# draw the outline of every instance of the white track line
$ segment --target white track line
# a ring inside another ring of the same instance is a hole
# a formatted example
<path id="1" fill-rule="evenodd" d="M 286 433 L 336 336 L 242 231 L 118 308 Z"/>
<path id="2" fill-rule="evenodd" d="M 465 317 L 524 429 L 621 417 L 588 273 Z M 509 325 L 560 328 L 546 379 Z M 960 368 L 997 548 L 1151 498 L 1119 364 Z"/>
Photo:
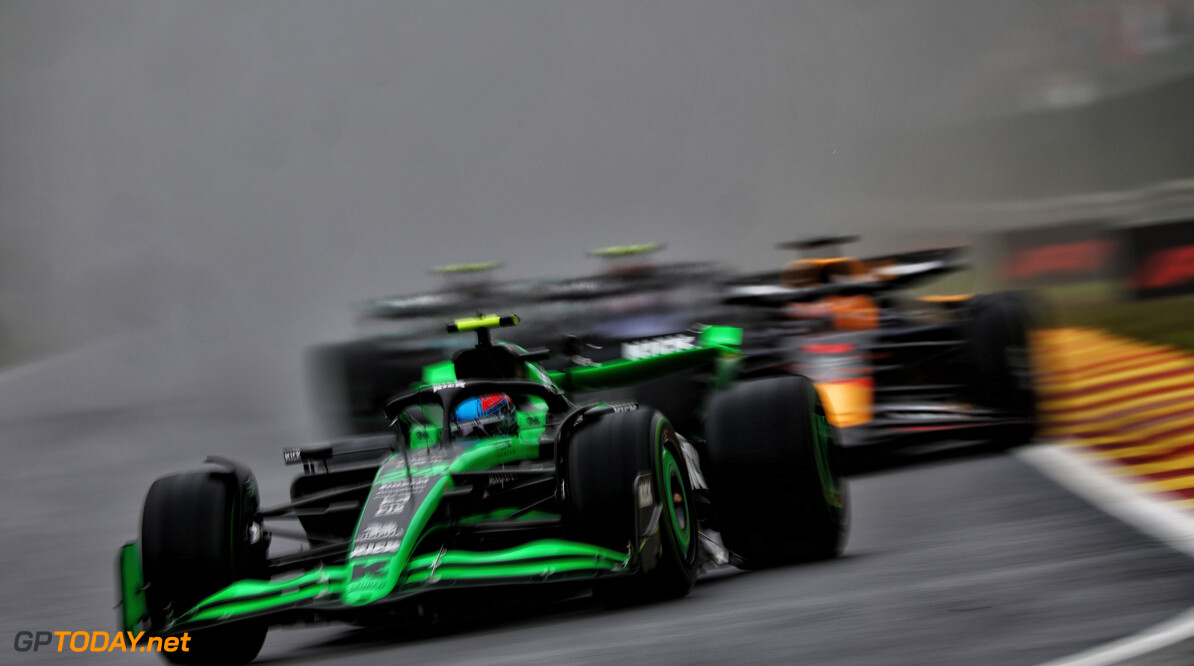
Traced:
<path id="1" fill-rule="evenodd" d="M 1041 666 L 1111 666 L 1133 660 L 1150 653 L 1181 642 L 1194 635 L 1194 609 L 1190 609 L 1169 620 L 1131 636 L 1073 655 L 1049 662 Z"/>
<path id="2" fill-rule="evenodd" d="M 1107 474 L 1098 464 L 1083 458 L 1074 449 L 1061 445 L 1035 445 L 1015 452 L 1018 457 L 1075 494 L 1082 497 L 1107 513 L 1164 542 L 1178 551 L 1194 557 L 1194 516 L 1135 488 L 1122 478 Z M 1124 662 L 1194 637 L 1194 609 L 1190 609 L 1167 621 L 1128 637 L 1050 662 L 1041 666 L 1107 666 Z"/>

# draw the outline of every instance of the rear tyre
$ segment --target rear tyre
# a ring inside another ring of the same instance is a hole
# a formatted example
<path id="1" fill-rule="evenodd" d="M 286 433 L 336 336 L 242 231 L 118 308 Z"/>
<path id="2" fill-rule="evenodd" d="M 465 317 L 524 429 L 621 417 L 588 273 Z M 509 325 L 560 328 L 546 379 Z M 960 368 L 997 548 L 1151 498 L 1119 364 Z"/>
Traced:
<path id="1" fill-rule="evenodd" d="M 713 498 L 718 528 L 725 544 L 737 557 L 742 568 L 760 568 L 838 556 L 843 549 L 848 531 L 848 495 L 842 475 L 843 457 L 836 430 L 828 423 L 819 394 L 810 380 L 801 376 L 787 376 L 745 382 L 716 395 L 709 405 L 707 463 L 702 467 Z"/>
<path id="2" fill-rule="evenodd" d="M 250 524 L 257 510 L 257 495 L 244 493 L 231 473 L 220 471 L 191 471 L 164 477 L 154 482 L 147 495 L 142 516 L 141 548 L 151 626 L 158 629 L 187 611 L 200 601 L 237 580 L 265 576 L 265 542 L 250 543 Z M 166 661 L 179 664 L 242 664 L 253 660 L 261 649 L 268 625 L 251 621 L 190 632 L 189 651 L 161 652 Z"/>
<path id="3" fill-rule="evenodd" d="M 1036 395 L 1030 359 L 1028 332 L 1032 327 L 1032 315 L 1027 299 L 1021 294 L 1012 291 L 975 297 L 967 309 L 965 363 L 973 401 L 980 405 L 1007 412 L 1024 420 L 1024 425 L 1008 428 L 1000 442 L 1008 447 L 1025 443 L 1031 439 L 1035 430 L 1036 408 Z"/>
<path id="4" fill-rule="evenodd" d="M 653 497 L 661 504 L 658 551 L 655 565 L 631 579 L 598 580 L 594 592 L 602 601 L 616 605 L 682 597 L 690 591 L 696 579 L 698 558 L 697 529 L 692 490 L 685 461 L 675 431 L 667 420 L 655 410 L 640 409 L 633 411 L 609 414 L 579 428 L 570 438 L 567 451 L 567 494 L 574 539 L 622 552 L 636 544 L 635 515 L 639 509 L 635 480 L 642 472 L 651 474 Z"/>

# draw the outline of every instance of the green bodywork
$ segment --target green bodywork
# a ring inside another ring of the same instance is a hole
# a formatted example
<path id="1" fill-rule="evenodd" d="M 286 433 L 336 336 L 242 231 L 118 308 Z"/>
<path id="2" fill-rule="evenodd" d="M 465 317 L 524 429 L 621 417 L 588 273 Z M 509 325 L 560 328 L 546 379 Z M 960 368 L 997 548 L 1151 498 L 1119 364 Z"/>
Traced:
<path id="1" fill-rule="evenodd" d="M 412 559 L 404 569 L 402 580 L 404 591 L 413 592 L 437 582 L 543 577 L 571 573 L 591 576 L 600 571 L 616 571 L 625 566 L 626 555 L 594 546 L 559 540 L 541 540 L 503 551 L 429 553 Z M 246 580 L 240 581 L 205 599 L 176 623 L 176 628 L 191 622 L 207 622 L 231 619 L 241 615 L 254 614 L 323 598 L 343 599 L 351 593 L 351 571 L 363 564 L 359 563 L 321 567 L 300 576 L 270 581 Z M 364 567 L 379 562 L 386 564 L 384 557 L 365 561 Z"/>
<path id="2" fill-rule="evenodd" d="M 551 380 L 566 391 L 590 391 L 630 386 L 713 362 L 715 366 L 716 388 L 728 383 L 738 360 L 738 347 L 742 339 L 742 329 L 719 326 L 707 326 L 697 335 L 697 347 L 631 360 L 624 359 L 601 364 L 577 367 L 550 373 Z"/>
<path id="3" fill-rule="evenodd" d="M 122 630 L 130 630 L 139 629 L 141 624 L 148 616 L 144 580 L 139 551 L 138 542 L 128 542 L 118 551 L 117 564 L 120 619 Z"/>
<path id="4" fill-rule="evenodd" d="M 502 266 L 501 262 L 480 262 L 476 263 L 454 264 L 432 267 L 431 272 L 437 274 L 454 274 L 475 273 L 489 271 Z"/>
<path id="5" fill-rule="evenodd" d="M 408 468 L 397 453 L 386 462 L 401 464 L 396 470 L 383 463 L 374 481 L 374 494 L 385 484 L 395 484 L 412 478 L 427 479 L 431 488 L 411 519 L 406 531 L 417 538 L 403 538 L 397 552 L 377 555 L 350 556 L 346 564 L 320 567 L 297 577 L 272 580 L 240 580 L 203 600 L 162 631 L 175 634 L 200 624 L 231 620 L 304 605 L 332 603 L 346 607 L 362 606 L 388 600 L 396 600 L 439 584 L 474 581 L 587 578 L 629 572 L 630 552 L 616 552 L 599 546 L 556 539 L 536 540 L 508 550 L 478 552 L 446 550 L 412 556 L 421 541 L 440 527 L 431 523 L 445 491 L 456 487 L 450 474 L 491 469 L 501 464 L 540 458 L 539 429 L 520 432 L 518 437 L 491 438 L 462 449 L 453 461 L 420 464 L 412 460 Z M 136 542 L 125 546 L 120 553 L 122 629 L 136 629 L 146 615 Z M 516 511 L 511 508 L 460 518 L 462 524 L 500 519 Z M 557 517 L 543 512 L 529 512 L 519 518 L 532 520 Z M 361 538 L 359 525 L 352 552 Z"/>
<path id="6" fill-rule="evenodd" d="M 588 252 L 589 256 L 602 257 L 620 257 L 642 255 L 651 253 L 660 250 L 663 246 L 658 243 L 644 243 L 640 244 L 619 246 L 613 246 L 595 249 Z"/>
<path id="7" fill-rule="evenodd" d="M 520 463 L 544 464 L 555 459 L 554 444 L 544 441 L 548 409 L 543 400 L 531 396 L 518 410 L 516 433 L 461 442 L 442 438 L 446 424 L 411 418 L 403 424 L 409 446 L 386 459 L 377 470 L 344 564 L 320 566 L 296 577 L 238 581 L 209 596 L 165 626 L 153 628 L 159 633 L 179 633 L 212 624 L 302 607 L 343 610 L 395 601 L 438 586 L 580 579 L 635 573 L 636 552 L 632 547 L 621 553 L 591 544 L 557 539 L 539 539 L 505 550 L 476 552 L 443 548 L 431 551 L 424 542 L 448 526 L 440 510 L 445 494 L 457 488 L 453 475 L 482 472 Z M 535 363 L 527 363 L 527 376 L 532 381 L 573 391 L 625 386 L 716 361 L 718 385 L 731 379 L 741 330 L 708 326 L 698 336 L 698 347 L 656 356 L 573 368 L 550 375 Z M 122 630 L 136 630 L 147 616 L 138 546 L 134 541 L 121 549 L 119 559 Z M 401 484 L 411 499 L 411 512 L 402 532 L 388 540 L 366 535 L 380 513 L 369 510 Z M 559 519 L 556 514 L 498 507 L 476 515 L 455 516 L 451 522 L 458 524 L 508 519 L 523 520 Z M 457 380 L 451 362 L 431 365 L 424 370 L 425 391 L 434 391 Z M 497 324 L 487 316 L 463 323 L 460 330 Z M 680 530 L 683 541 L 696 537 L 690 521 Z M 665 497 L 671 496 L 673 478 L 667 475 Z M 674 505 L 669 519 L 678 521 Z"/>

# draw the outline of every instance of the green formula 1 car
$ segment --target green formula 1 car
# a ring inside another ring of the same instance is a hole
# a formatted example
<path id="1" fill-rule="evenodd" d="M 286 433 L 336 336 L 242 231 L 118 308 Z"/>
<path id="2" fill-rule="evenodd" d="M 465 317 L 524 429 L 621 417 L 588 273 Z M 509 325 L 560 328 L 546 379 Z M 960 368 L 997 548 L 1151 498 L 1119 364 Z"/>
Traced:
<path id="1" fill-rule="evenodd" d="M 118 551 L 121 629 L 167 637 L 188 634 L 188 650 L 162 654 L 170 661 L 188 663 L 244 663 L 256 657 L 270 625 L 336 620 L 359 623 L 398 617 L 445 597 L 506 591 L 516 585 L 591 587 L 596 597 L 616 605 L 687 595 L 701 567 L 729 562 L 744 567 L 762 567 L 837 555 L 844 545 L 847 511 L 837 435 L 810 380 L 797 375 L 739 376 L 740 328 L 706 327 L 692 332 L 690 344 L 661 346 L 655 354 L 546 372 L 538 363 L 546 354 L 490 341 L 490 328 L 515 324 L 518 317 L 490 315 L 450 323 L 449 331 L 476 331 L 477 345 L 425 370 L 423 388 L 388 400 L 384 411 L 397 436 L 356 438 L 321 447 L 285 450 L 285 461 L 303 467 L 284 506 L 262 508 L 253 473 L 235 462 L 210 457 L 211 468 L 161 477 L 151 486 L 144 504 L 140 538 Z M 698 432 L 678 432 L 662 414 L 631 402 L 573 403 L 571 393 L 632 385 L 701 366 L 713 366 L 706 418 Z M 271 542 L 286 537 L 301 541 L 299 550 L 271 553 Z"/>

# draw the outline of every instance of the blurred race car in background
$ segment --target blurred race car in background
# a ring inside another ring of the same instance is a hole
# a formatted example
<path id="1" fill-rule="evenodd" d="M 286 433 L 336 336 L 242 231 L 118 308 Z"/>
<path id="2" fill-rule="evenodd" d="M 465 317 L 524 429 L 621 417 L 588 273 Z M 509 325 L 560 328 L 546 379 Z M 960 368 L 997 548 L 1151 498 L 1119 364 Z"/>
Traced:
<path id="1" fill-rule="evenodd" d="M 442 333 L 442 320 L 475 314 L 502 300 L 529 313 L 535 323 L 515 330 L 508 339 L 527 348 L 548 348 L 554 356 L 544 364 L 550 370 L 615 360 L 648 357 L 690 348 L 701 325 L 730 325 L 744 328 L 743 364 L 754 377 L 791 371 L 813 378 L 830 406 L 831 418 L 851 447 L 985 440 L 1012 446 L 1029 440 L 1035 430 L 1036 402 L 1027 338 L 1035 317 L 1032 301 L 1020 292 L 912 296 L 912 289 L 968 267 L 963 248 L 938 248 L 860 259 L 842 255 L 838 246 L 857 239 L 843 236 L 811 239 L 780 245 L 806 253 L 778 271 L 735 277 L 710 262 L 653 262 L 649 256 L 662 248 L 656 244 L 609 247 L 588 253 L 608 262 L 601 272 L 574 278 L 499 283 L 488 276 L 495 264 L 473 264 L 439 269 L 455 281 L 440 291 L 368 301 L 358 307 L 362 329 L 383 327 L 356 340 L 316 348 L 309 357 L 318 406 L 329 437 L 386 432 L 387 424 L 380 412 L 386 398 L 418 381 L 423 365 L 461 348 L 459 339 Z M 625 388 L 594 393 L 593 398 L 634 400 L 656 407 L 681 428 L 695 427 L 703 420 L 714 367 L 708 365 Z"/>
<path id="2" fill-rule="evenodd" d="M 307 362 L 315 404 L 326 435 L 330 437 L 389 431 L 380 409 L 388 397 L 418 381 L 423 366 L 460 348 L 460 338 L 444 334 L 441 322 L 494 309 L 499 304 L 522 311 L 524 324 L 507 336 L 511 342 L 530 348 L 548 348 L 553 354 L 544 366 L 556 371 L 572 365 L 647 356 L 669 348 L 682 349 L 696 338 L 685 330 L 697 323 L 712 323 L 712 313 L 722 308 L 716 286 L 727 274 L 713 264 L 702 262 L 660 262 L 649 259 L 664 246 L 653 243 L 607 247 L 588 252 L 606 264 L 597 273 L 573 278 L 514 281 L 493 280 L 492 272 L 499 264 L 464 264 L 435 270 L 452 279 L 442 290 L 370 300 L 357 305 L 357 323 L 362 335 L 351 341 L 322 345 L 310 351 Z M 633 398 L 657 392 L 651 384 L 590 397 Z M 697 381 L 691 391 L 704 392 L 706 381 Z M 709 372 L 687 373 L 707 377 Z"/>
<path id="3" fill-rule="evenodd" d="M 539 365 L 548 353 L 492 341 L 490 329 L 518 324 L 518 317 L 491 315 L 455 321 L 449 331 L 476 331 L 477 343 L 425 368 L 419 389 L 386 399 L 383 414 L 395 431 L 387 438 L 359 437 L 324 446 L 287 449 L 283 459 L 304 469 L 291 486 L 289 504 L 262 509 L 254 474 L 232 460 L 208 459 L 214 467 L 162 477 L 153 483 L 145 499 L 140 538 L 120 548 L 118 562 L 121 629 L 156 636 L 189 635 L 190 651 L 162 653 L 170 662 L 231 665 L 255 658 L 271 625 L 337 620 L 357 623 L 415 620 L 441 604 L 476 602 L 478 598 L 522 599 L 529 587 L 570 595 L 572 585 L 590 586 L 599 598 L 616 605 L 684 596 L 693 587 L 701 563 L 755 568 L 837 556 L 845 545 L 848 509 L 840 445 L 816 390 L 807 378 L 793 375 L 753 379 L 741 375 L 740 329 L 704 326 L 687 348 L 551 372 Z M 708 403 L 708 419 L 694 429 L 681 429 L 651 408 L 631 402 L 575 402 L 576 392 L 629 385 L 712 363 L 718 368 Z M 297 539 L 305 549 L 271 553 L 271 540 Z"/>
<path id="4" fill-rule="evenodd" d="M 520 308 L 536 298 L 539 284 L 532 282 L 505 282 L 494 279 L 492 274 L 502 264 L 488 262 L 450 265 L 433 268 L 431 272 L 446 279 L 441 289 L 427 292 L 371 299 L 355 304 L 355 323 L 358 334 L 354 340 L 319 345 L 308 352 L 306 362 L 313 405 L 325 436 L 334 437 L 389 431 L 381 410 L 385 400 L 419 380 L 423 367 L 467 346 L 459 337 L 446 335 L 443 328 L 444 321 L 493 309 L 499 305 Z"/>
<path id="5" fill-rule="evenodd" d="M 741 277 L 726 284 L 725 302 L 759 308 L 759 314 L 748 324 L 742 352 L 752 357 L 772 360 L 815 381 L 828 406 L 832 423 L 842 429 L 843 443 L 849 446 L 878 445 L 889 447 L 949 441 L 988 441 L 1011 447 L 1028 441 L 1035 431 L 1036 397 L 1027 338 L 1036 314 L 1028 295 L 1016 292 L 911 296 L 906 290 L 968 267 L 962 248 L 938 248 L 861 259 L 843 256 L 838 247 L 857 238 L 837 235 L 782 244 L 779 248 L 800 250 L 806 255 L 788 263 L 777 273 Z M 810 256 L 828 250 L 828 256 Z"/>

